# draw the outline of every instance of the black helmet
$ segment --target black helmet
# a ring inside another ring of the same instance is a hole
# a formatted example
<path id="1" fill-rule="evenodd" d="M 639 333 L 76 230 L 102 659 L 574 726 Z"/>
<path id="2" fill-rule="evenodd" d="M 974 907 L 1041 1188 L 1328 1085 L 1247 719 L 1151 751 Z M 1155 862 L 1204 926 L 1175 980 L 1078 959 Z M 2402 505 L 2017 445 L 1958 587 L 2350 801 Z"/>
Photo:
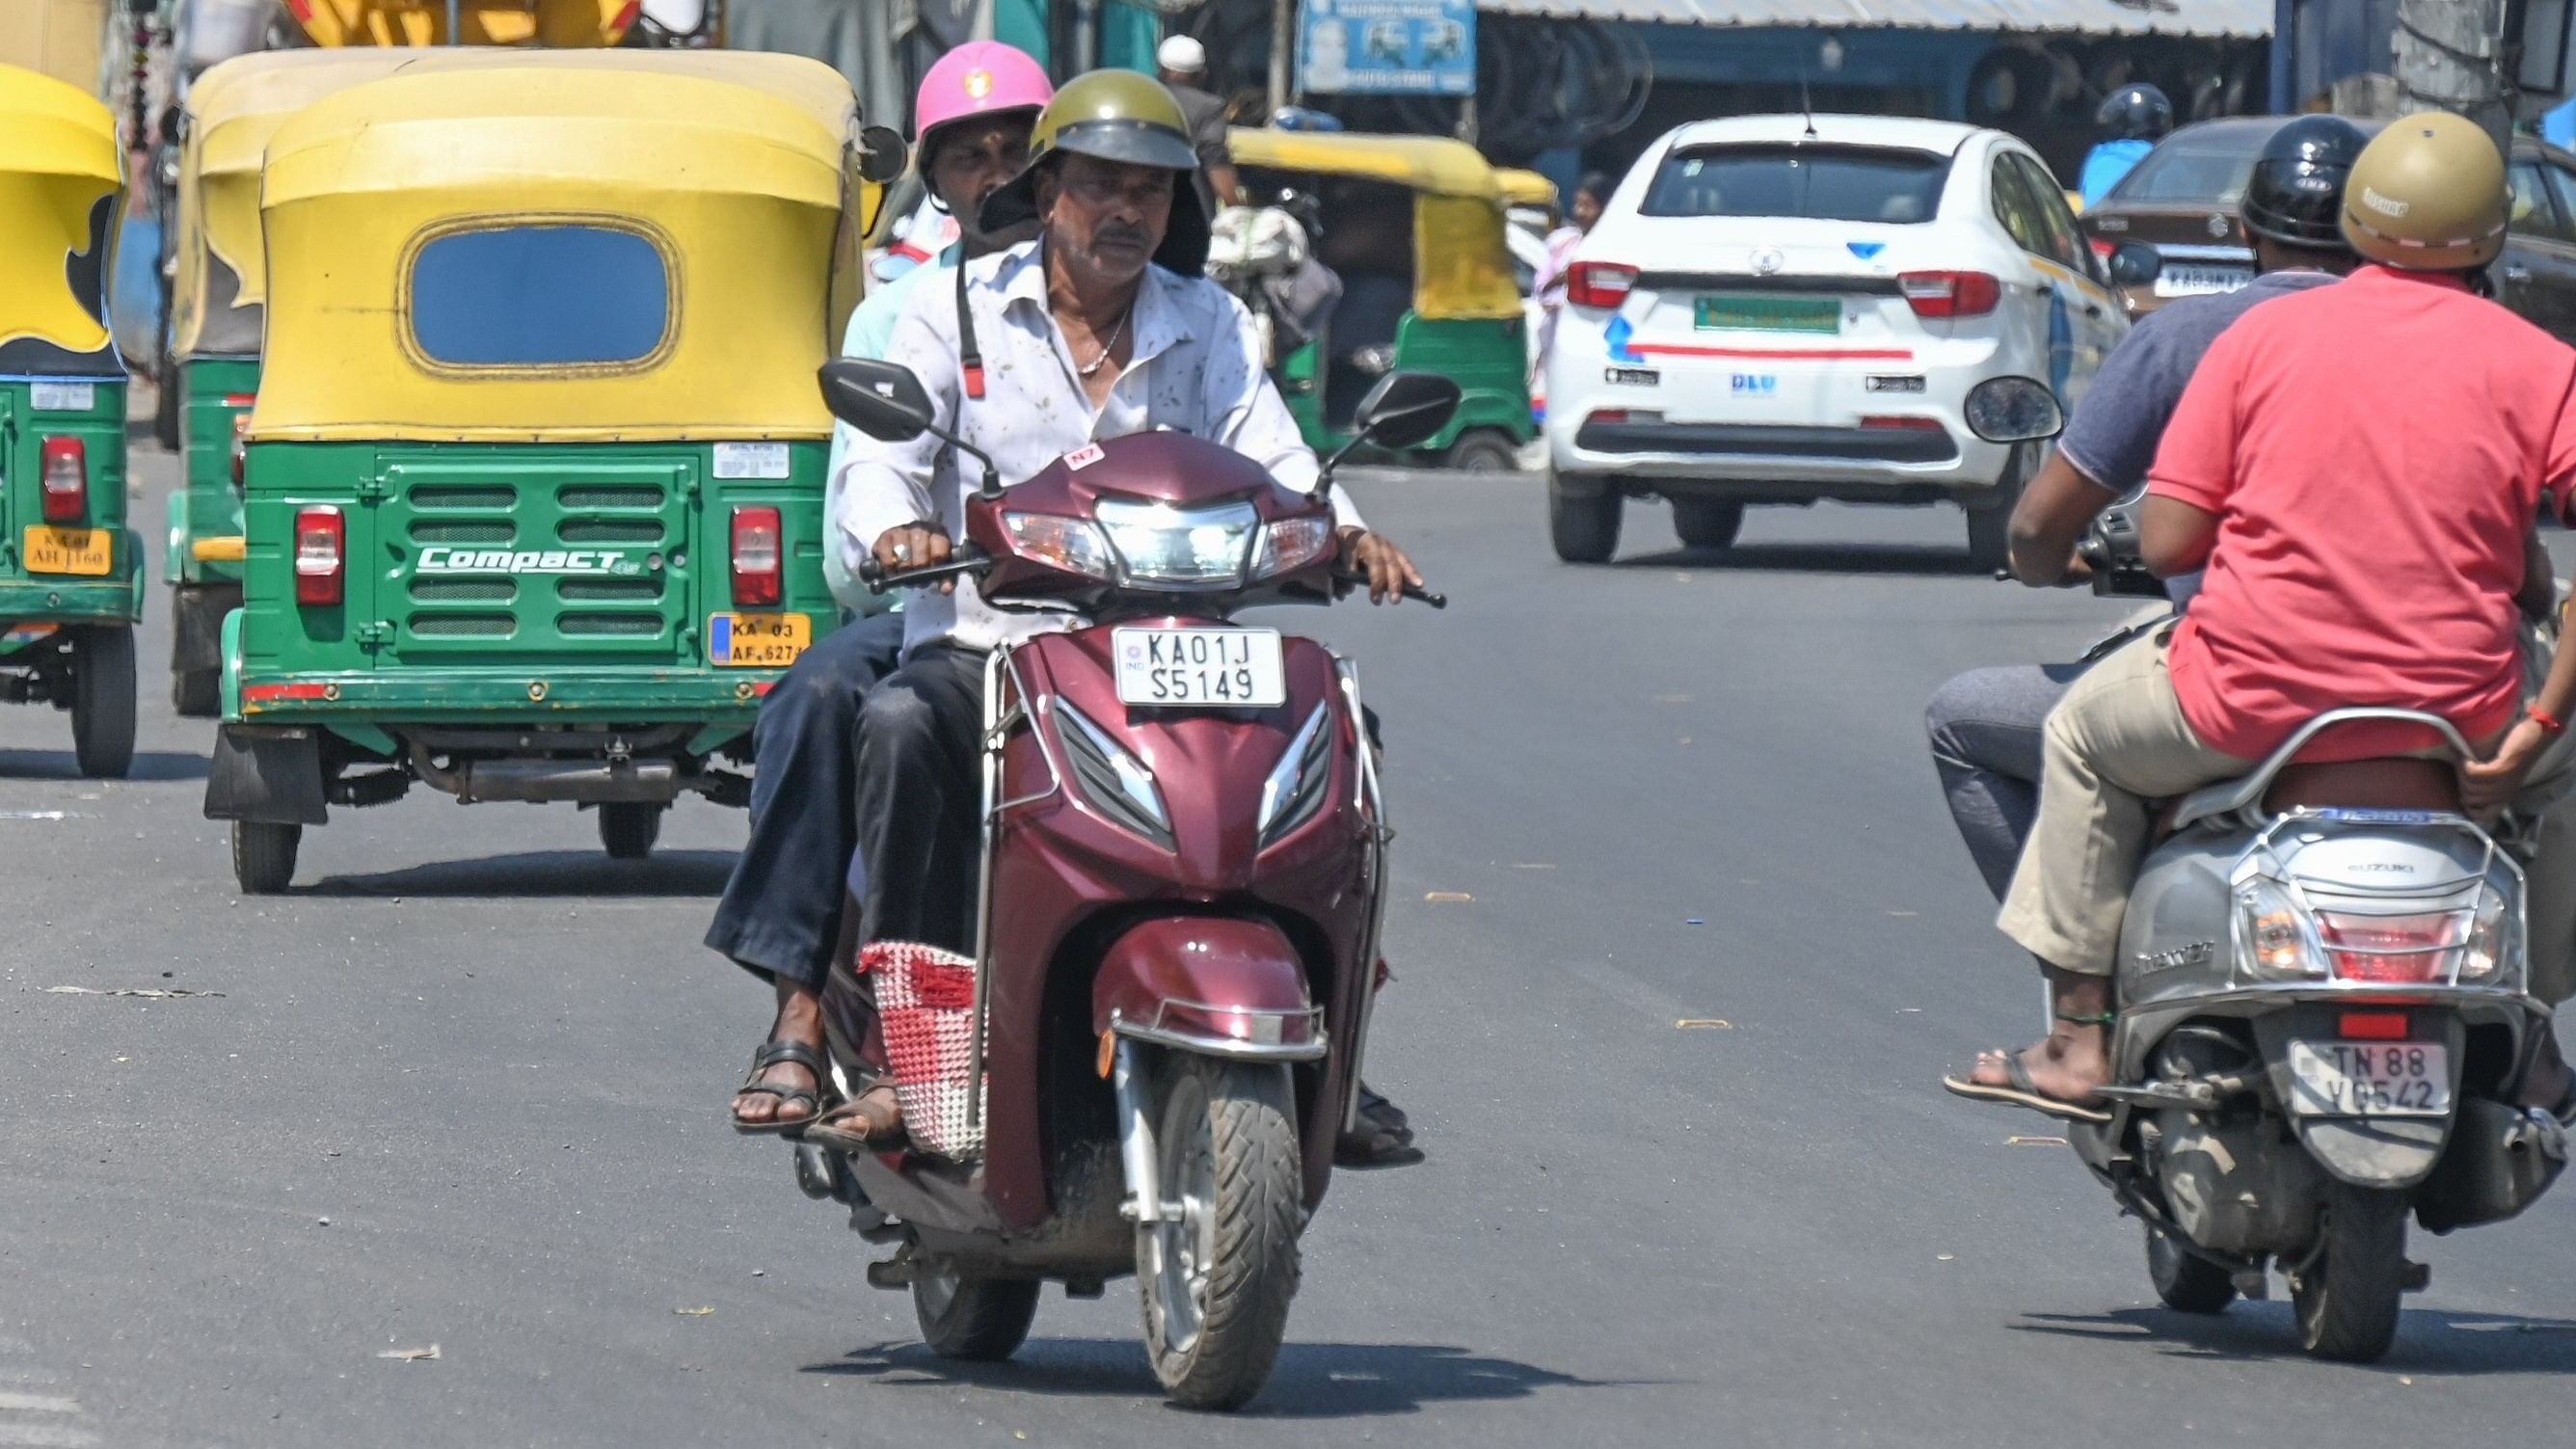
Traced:
<path id="1" fill-rule="evenodd" d="M 2173 128 L 2174 109 L 2163 92 L 2152 84 L 2134 83 L 2120 88 L 2107 96 L 2096 114 L 2096 124 L 2120 139 L 2158 140 Z"/>
<path id="2" fill-rule="evenodd" d="M 2369 138 L 2348 119 L 2317 113 L 2292 120 L 2275 131 L 2256 159 L 2240 205 L 2246 231 L 2285 245 L 2322 250 L 2349 251 L 2340 226 L 2346 179 Z"/>

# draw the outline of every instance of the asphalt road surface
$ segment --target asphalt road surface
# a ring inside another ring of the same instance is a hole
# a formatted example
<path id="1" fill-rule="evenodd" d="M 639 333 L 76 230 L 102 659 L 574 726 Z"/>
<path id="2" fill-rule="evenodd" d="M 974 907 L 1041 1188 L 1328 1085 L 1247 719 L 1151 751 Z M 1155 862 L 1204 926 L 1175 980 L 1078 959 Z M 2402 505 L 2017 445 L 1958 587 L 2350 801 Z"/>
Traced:
<path id="1" fill-rule="evenodd" d="M 237 900 L 221 828 L 199 816 L 210 728 L 166 709 L 167 593 L 155 585 L 144 643 L 144 744 L 131 782 L 76 779 L 65 717 L 37 707 L 0 710 L 0 831 L 17 928 L 0 964 L 0 1102 L 0 1446 L 965 1445 L 2082 1445 L 2565 1443 L 2576 1359 L 2576 1194 L 2562 1192 L 2516 1222 L 2416 1245 L 2434 1271 L 2383 1365 L 2350 1369 L 2303 1360 L 2281 1301 L 2191 1320 L 2154 1307 L 2137 1237 L 2038 1118 L 1943 1096 L 1941 1070 L 2037 1030 L 2038 984 L 1989 927 L 1990 908 L 1940 806 L 1920 736 L 1919 705 L 1948 673 L 1977 663 L 2064 657 L 2120 613 L 2111 603 L 2004 588 L 1967 570 L 1954 512 L 1758 511 L 1733 555 L 1681 554 L 1656 510 L 1634 507 L 1622 565 L 1564 568 L 1547 553 L 1538 482 L 1403 475 L 1360 484 L 1373 521 L 1414 548 L 1454 607 L 1299 615 L 1353 653 L 1388 728 L 1396 845 L 1393 962 L 1368 1075 L 1412 1110 L 1431 1156 L 1416 1168 L 1341 1176 L 1311 1232 L 1288 1345 L 1264 1394 L 1229 1419 L 1165 1408 L 1139 1346 L 1132 1282 L 1094 1303 L 1050 1298 L 1015 1363 L 958 1369 L 917 1345 L 908 1298 L 864 1285 L 868 1247 L 792 1186 L 785 1150 L 728 1133 L 721 1107 L 766 1017 L 761 992 L 697 944 L 744 828 L 732 812 L 682 805 L 650 863 L 612 864 L 571 807 L 457 804 L 428 792 L 309 833 L 294 895 Z M 170 462 L 146 451 L 134 516 L 157 522 Z"/>

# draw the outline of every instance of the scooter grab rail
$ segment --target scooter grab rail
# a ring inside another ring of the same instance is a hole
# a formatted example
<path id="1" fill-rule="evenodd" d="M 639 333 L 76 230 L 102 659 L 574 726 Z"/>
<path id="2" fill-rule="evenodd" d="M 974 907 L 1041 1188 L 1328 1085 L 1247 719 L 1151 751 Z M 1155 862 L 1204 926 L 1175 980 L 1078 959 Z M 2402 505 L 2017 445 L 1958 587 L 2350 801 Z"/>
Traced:
<path id="1" fill-rule="evenodd" d="M 2176 810 L 2172 826 L 2177 831 L 2204 820 L 2243 812 L 2263 799 L 2279 773 L 2295 761 L 2296 755 L 2325 730 L 2344 724 L 2371 721 L 2417 724 L 2438 732 L 2460 761 L 2477 757 L 2466 740 L 2448 720 L 2426 712 L 2383 707 L 2350 707 L 2327 711 L 2308 720 L 2254 770 L 2239 778 L 2207 786 L 2186 796 Z"/>

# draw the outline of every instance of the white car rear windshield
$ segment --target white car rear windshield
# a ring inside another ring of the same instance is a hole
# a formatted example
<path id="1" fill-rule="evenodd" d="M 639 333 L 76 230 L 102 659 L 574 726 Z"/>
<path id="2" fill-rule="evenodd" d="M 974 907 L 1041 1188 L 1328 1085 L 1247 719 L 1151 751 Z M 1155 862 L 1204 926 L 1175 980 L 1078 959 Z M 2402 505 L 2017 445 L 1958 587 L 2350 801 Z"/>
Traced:
<path id="1" fill-rule="evenodd" d="M 1665 158 L 1649 186 L 1640 210 L 1643 215 L 1673 217 L 1784 217 L 1875 224 L 1912 224 L 1933 221 L 1950 167 L 1949 156 L 1915 149 L 1766 144 L 1693 147 L 1675 150 Z"/>

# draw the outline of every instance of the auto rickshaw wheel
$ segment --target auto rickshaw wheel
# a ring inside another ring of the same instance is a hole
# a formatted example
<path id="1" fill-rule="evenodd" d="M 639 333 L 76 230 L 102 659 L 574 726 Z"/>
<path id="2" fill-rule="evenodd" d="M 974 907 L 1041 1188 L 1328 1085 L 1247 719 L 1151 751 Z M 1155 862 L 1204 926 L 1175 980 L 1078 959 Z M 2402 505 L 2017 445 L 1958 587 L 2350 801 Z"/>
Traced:
<path id="1" fill-rule="evenodd" d="M 642 860 L 649 856 L 658 838 L 666 805 L 649 802 L 604 802 L 597 807 L 597 827 L 606 854 L 617 860 Z"/>
<path id="2" fill-rule="evenodd" d="M 1497 429 L 1479 428 L 1464 431 L 1447 452 L 1443 461 L 1450 470 L 1472 473 L 1506 473 L 1519 471 L 1519 450 L 1508 435 Z"/>
<path id="3" fill-rule="evenodd" d="M 220 690 L 221 670 L 181 670 L 173 672 L 171 695 L 174 712 L 184 718 L 214 718 L 221 712 Z"/>
<path id="4" fill-rule="evenodd" d="M 135 748 L 137 709 L 135 646 L 132 627 L 125 625 L 84 627 L 75 633 L 71 648 L 73 684 L 72 721 L 76 760 L 81 774 L 91 778 L 124 778 L 130 770 Z"/>
<path id="5" fill-rule="evenodd" d="M 277 895 L 287 891 L 295 871 L 302 829 L 300 825 L 237 820 L 232 823 L 232 854 L 237 883 L 244 895 Z"/>

